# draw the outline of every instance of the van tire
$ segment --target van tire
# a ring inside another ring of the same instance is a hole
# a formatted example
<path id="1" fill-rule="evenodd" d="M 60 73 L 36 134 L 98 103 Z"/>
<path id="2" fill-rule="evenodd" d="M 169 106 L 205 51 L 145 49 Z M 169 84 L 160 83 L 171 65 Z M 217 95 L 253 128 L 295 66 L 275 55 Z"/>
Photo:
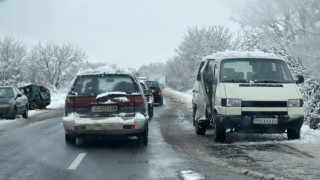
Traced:
<path id="1" fill-rule="evenodd" d="M 226 130 L 223 125 L 214 119 L 214 141 L 217 142 L 224 143 L 226 139 Z"/>
<path id="2" fill-rule="evenodd" d="M 287 129 L 287 134 L 288 140 L 300 139 L 300 129 Z"/>
<path id="3" fill-rule="evenodd" d="M 196 124 L 195 127 L 195 131 L 197 135 L 203 135 L 201 136 L 205 135 L 206 131 L 206 128 L 200 125 Z"/>

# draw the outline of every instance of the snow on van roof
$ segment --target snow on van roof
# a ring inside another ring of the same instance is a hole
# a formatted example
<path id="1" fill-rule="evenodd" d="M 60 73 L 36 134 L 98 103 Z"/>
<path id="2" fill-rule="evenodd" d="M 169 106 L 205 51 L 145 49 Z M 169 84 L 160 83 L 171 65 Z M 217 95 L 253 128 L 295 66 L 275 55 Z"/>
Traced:
<path id="1" fill-rule="evenodd" d="M 132 71 L 122 68 L 120 68 L 108 65 L 107 65 L 96 68 L 92 69 L 93 68 L 85 69 L 80 69 L 76 75 L 76 76 L 87 75 L 91 75 L 108 74 L 128 74 L 132 75 L 133 73 Z"/>
<path id="2" fill-rule="evenodd" d="M 281 59 L 281 58 L 272 53 L 268 53 L 258 50 L 254 50 L 256 51 L 226 51 L 214 53 L 211 55 L 204 57 L 204 59 L 221 59 L 238 58 L 264 58 L 277 59 Z"/>

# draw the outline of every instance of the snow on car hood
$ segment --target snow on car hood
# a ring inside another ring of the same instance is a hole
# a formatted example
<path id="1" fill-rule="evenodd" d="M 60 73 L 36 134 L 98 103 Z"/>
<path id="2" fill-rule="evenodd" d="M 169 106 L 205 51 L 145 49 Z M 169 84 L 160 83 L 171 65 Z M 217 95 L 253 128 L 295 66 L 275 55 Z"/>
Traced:
<path id="1" fill-rule="evenodd" d="M 73 122 L 78 125 L 85 124 L 100 124 L 113 123 L 118 124 L 116 123 L 123 124 L 128 124 L 133 123 L 136 121 L 144 121 L 148 118 L 140 113 L 136 113 L 135 116 L 135 117 L 123 119 L 122 117 L 99 117 L 99 120 L 93 120 L 96 118 L 80 118 L 82 117 L 78 114 L 76 113 L 72 113 L 65 117 L 63 117 L 63 121 L 66 122 Z M 124 112 L 122 115 L 125 116 Z"/>
<path id="2" fill-rule="evenodd" d="M 289 99 L 300 99 L 302 98 L 296 85 L 294 84 L 272 84 L 276 86 L 280 85 L 284 87 L 265 87 L 266 84 L 260 84 L 264 87 L 251 86 L 245 87 L 241 86 L 241 88 L 239 83 L 223 83 L 224 85 L 226 98 L 231 98 L 240 99 L 246 101 L 286 101 Z"/>

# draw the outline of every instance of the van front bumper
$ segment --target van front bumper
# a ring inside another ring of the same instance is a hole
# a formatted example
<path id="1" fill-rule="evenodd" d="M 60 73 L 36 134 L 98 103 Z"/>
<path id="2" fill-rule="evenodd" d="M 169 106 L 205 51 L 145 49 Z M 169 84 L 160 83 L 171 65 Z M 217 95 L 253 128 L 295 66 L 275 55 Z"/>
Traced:
<path id="1" fill-rule="evenodd" d="M 279 123 L 275 124 L 255 124 L 254 121 L 255 116 L 232 116 L 218 115 L 216 121 L 217 121 L 227 129 L 233 129 L 238 132 L 242 131 L 246 132 L 261 133 L 281 133 L 285 132 L 286 129 L 299 129 L 301 128 L 304 121 L 304 117 L 303 115 L 297 116 L 290 116 L 286 115 L 277 117 Z M 266 118 L 275 118 L 273 117 L 263 117 Z"/>

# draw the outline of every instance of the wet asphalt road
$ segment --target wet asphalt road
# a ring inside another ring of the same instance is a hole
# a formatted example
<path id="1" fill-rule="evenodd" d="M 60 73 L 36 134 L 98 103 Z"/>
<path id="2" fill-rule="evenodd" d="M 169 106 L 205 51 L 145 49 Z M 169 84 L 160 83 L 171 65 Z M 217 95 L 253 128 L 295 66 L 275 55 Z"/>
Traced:
<path id="1" fill-rule="evenodd" d="M 139 144 L 136 138 L 125 138 L 117 139 L 113 138 L 93 139 L 78 139 L 78 146 L 69 146 L 64 143 L 64 132 L 61 120 L 62 112 L 48 113 L 49 117 L 55 115 L 56 117 L 39 121 L 39 117 L 30 117 L 30 123 L 25 123 L 3 130 L 0 135 L 0 179 L 112 179 L 183 179 L 180 174 L 180 170 L 191 170 L 200 174 L 206 179 L 249 179 L 247 176 L 236 174 L 218 164 L 211 159 L 207 159 L 201 151 L 193 145 L 194 149 L 191 149 L 183 143 L 188 143 L 188 136 L 179 133 L 189 129 L 184 127 L 184 124 L 182 116 L 190 116 L 190 114 L 185 115 L 181 110 L 176 110 L 170 99 L 166 99 L 163 107 L 155 107 L 155 115 L 149 122 L 149 144 L 145 146 Z M 179 131 L 170 129 L 181 126 Z M 192 131 L 193 137 L 198 138 Z M 206 143 L 199 141 L 198 144 Z"/>

